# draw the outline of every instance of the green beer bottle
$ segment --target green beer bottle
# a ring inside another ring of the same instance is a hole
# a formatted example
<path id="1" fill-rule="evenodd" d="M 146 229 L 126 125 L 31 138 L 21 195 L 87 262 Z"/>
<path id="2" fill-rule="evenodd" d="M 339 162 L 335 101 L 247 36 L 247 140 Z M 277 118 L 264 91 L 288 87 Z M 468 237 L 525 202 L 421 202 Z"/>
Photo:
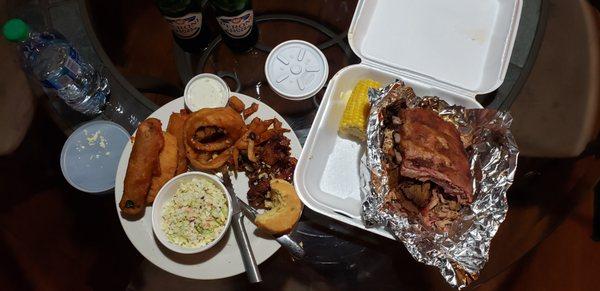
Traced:
<path id="1" fill-rule="evenodd" d="M 208 25 L 206 25 L 206 20 L 201 11 L 201 0 L 154 0 L 163 16 L 171 28 L 176 43 L 185 51 L 192 53 L 198 53 L 205 49 L 212 38 L 212 34 Z"/>
<path id="2" fill-rule="evenodd" d="M 251 0 L 209 0 L 215 11 L 216 19 L 221 29 L 221 34 L 224 42 L 228 47 L 234 51 L 241 52 L 246 51 L 255 45 L 258 39 L 259 32 L 255 23 L 254 14 L 252 7 Z"/>

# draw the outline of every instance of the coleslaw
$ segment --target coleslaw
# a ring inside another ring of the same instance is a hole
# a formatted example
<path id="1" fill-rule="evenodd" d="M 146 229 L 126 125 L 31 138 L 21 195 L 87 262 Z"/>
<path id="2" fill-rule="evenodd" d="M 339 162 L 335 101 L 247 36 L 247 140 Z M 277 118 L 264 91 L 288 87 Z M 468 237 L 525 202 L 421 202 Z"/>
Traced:
<path id="1" fill-rule="evenodd" d="M 197 247 L 207 245 L 218 237 L 222 232 L 227 220 L 228 214 L 228 203 L 224 191 L 208 180 L 195 178 L 188 182 L 181 183 L 177 189 L 172 199 L 166 202 L 163 208 L 162 221 L 161 226 L 169 242 L 184 247 Z"/>

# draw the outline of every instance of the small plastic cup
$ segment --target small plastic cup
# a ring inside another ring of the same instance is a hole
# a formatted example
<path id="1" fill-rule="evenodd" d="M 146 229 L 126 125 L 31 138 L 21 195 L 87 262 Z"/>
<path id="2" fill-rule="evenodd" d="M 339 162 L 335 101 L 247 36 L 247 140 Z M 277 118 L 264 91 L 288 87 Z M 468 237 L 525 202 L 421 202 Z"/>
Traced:
<path id="1" fill-rule="evenodd" d="M 194 112 L 204 108 L 214 108 L 223 107 L 226 105 L 230 95 L 230 89 L 223 79 L 216 75 L 208 73 L 205 73 L 194 76 L 187 84 L 184 91 L 184 101 L 186 106 L 190 111 Z"/>

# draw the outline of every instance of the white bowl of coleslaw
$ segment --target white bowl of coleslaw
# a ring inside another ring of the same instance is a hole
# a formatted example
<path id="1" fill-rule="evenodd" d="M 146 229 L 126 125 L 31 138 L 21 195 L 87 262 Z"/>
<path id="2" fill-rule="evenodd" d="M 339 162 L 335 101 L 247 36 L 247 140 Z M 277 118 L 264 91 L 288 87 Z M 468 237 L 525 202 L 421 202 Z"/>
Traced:
<path id="1" fill-rule="evenodd" d="M 188 254 L 198 253 L 211 248 L 221 240 L 227 231 L 231 222 L 232 212 L 231 199 L 225 187 L 215 176 L 200 172 L 187 172 L 173 178 L 162 187 L 155 198 L 152 209 L 152 227 L 155 235 L 164 246 L 177 253 Z"/>

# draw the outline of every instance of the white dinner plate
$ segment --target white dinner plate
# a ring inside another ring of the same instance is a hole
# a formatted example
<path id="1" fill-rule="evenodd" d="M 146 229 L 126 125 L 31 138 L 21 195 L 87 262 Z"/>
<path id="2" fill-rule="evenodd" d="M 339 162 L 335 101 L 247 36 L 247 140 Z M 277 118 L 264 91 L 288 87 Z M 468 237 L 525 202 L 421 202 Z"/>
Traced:
<path id="1" fill-rule="evenodd" d="M 144 216 L 136 220 L 130 220 L 122 216 L 118 204 L 123 194 L 123 183 L 132 147 L 131 141 L 125 147 L 121 156 L 116 174 L 115 193 L 115 200 L 117 212 L 124 231 L 132 243 L 141 254 L 152 263 L 164 270 L 176 275 L 189 278 L 205 280 L 227 278 L 245 272 L 241 256 L 235 238 L 230 229 L 228 234 L 213 248 L 202 253 L 189 255 L 175 253 L 162 246 L 153 234 L 151 218 L 151 207 L 146 207 Z M 257 232 L 256 226 L 245 218 L 245 227 L 256 259 L 259 264 L 265 261 L 277 251 L 280 246 L 276 241 Z M 287 122 L 275 111 L 267 105 L 244 94 L 234 94 L 248 106 L 253 102 L 259 103 L 259 109 L 255 114 L 248 118 L 247 122 L 256 116 L 262 119 L 278 118 L 282 123 L 284 128 L 291 128 Z M 171 113 L 184 108 L 183 97 L 172 101 L 160 108 L 149 116 L 161 120 L 163 129 L 166 130 Z M 247 202 L 246 194 L 249 188 L 247 184 L 248 180 L 244 173 L 238 173 L 237 178 L 232 174 L 232 183 L 237 195 Z M 291 152 L 293 157 L 299 157 L 301 152 L 301 145 L 295 133 L 291 131 L 285 134 L 291 141 Z"/>

